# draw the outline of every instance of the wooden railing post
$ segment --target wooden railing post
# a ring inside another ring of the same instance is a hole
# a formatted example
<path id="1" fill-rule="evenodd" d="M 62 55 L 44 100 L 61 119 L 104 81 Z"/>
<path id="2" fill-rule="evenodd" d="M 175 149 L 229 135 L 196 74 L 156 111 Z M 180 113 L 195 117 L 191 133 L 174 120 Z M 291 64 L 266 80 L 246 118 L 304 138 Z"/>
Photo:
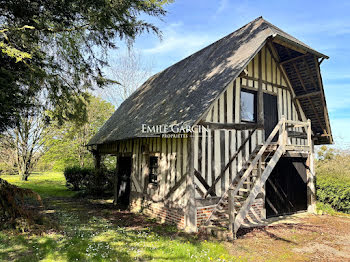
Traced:
<path id="1" fill-rule="evenodd" d="M 279 131 L 279 144 L 284 145 L 286 144 L 286 119 L 284 115 L 281 118 L 282 123 Z"/>
<path id="2" fill-rule="evenodd" d="M 311 125 L 311 121 L 309 118 L 307 121 L 307 135 L 308 145 L 310 148 L 310 153 L 312 150 L 312 136 Z"/>
<path id="3" fill-rule="evenodd" d="M 233 230 L 233 225 L 235 217 L 234 199 L 234 192 L 233 188 L 229 188 L 228 195 L 228 205 L 229 223 L 229 229 L 231 233 Z"/>

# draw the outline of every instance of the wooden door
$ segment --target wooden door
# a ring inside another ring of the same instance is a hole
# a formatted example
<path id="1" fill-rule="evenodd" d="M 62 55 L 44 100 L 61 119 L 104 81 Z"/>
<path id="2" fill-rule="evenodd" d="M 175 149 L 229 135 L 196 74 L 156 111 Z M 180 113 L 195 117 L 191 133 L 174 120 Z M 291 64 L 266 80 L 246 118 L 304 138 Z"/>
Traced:
<path id="1" fill-rule="evenodd" d="M 125 209 L 128 208 L 129 204 L 130 195 L 131 187 L 131 180 L 130 182 L 131 172 L 132 161 L 131 157 L 119 157 L 118 162 L 119 166 L 118 171 L 117 198 L 117 204 L 121 209 Z"/>
<path id="2" fill-rule="evenodd" d="M 267 139 L 277 124 L 278 122 L 277 96 L 265 93 L 264 94 L 264 120 L 265 136 L 265 140 Z M 278 138 L 277 134 L 272 141 L 276 142 Z"/>
<path id="3" fill-rule="evenodd" d="M 266 197 L 265 201 L 266 211 L 266 216 L 270 217 L 293 213 L 307 209 L 307 179 L 305 162 L 306 160 L 302 158 L 292 158 L 282 157 L 279 161 L 272 172 L 266 183 Z"/>

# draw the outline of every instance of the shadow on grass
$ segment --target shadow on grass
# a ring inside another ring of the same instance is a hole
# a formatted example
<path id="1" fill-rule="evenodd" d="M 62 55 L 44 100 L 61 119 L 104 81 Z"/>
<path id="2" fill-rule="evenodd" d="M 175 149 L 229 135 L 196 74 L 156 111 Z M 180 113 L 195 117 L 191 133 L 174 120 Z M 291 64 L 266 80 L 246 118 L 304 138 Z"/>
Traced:
<path id="1" fill-rule="evenodd" d="M 284 224 L 280 224 L 271 226 L 262 226 L 251 228 L 244 228 L 240 229 L 237 233 L 237 237 L 240 238 L 251 237 L 255 237 L 259 234 L 264 234 L 271 238 L 275 240 L 282 241 L 287 243 L 298 244 L 295 242 L 290 240 L 277 235 L 277 234 L 273 232 L 274 230 L 278 231 L 279 230 L 295 230 L 313 233 L 316 233 L 320 231 L 320 227 L 318 226 L 305 224 L 283 223 Z"/>
<path id="2" fill-rule="evenodd" d="M 111 204 L 104 200 L 97 202 L 93 199 L 51 198 L 45 199 L 46 207 L 49 216 L 62 226 L 58 231 L 47 232 L 41 236 L 17 234 L 8 235 L 4 232 L 0 232 L 0 260 L 31 261 L 39 261 L 44 259 L 53 260 L 80 261 L 131 261 L 136 259 L 141 261 L 150 260 L 176 260 L 180 261 L 191 260 L 204 260 L 194 257 L 207 255 L 211 251 L 195 236 L 186 234 L 177 230 L 174 226 L 161 224 L 140 214 L 136 214 L 126 211 L 119 211 Z M 224 250 L 217 249 L 213 253 L 217 258 Z"/>

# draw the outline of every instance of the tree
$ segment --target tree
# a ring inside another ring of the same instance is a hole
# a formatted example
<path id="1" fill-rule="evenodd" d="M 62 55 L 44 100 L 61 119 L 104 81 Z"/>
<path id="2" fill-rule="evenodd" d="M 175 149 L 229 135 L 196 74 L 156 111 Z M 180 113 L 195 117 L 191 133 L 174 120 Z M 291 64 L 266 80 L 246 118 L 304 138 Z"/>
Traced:
<path id="1" fill-rule="evenodd" d="M 45 131 L 49 122 L 47 117 L 41 107 L 39 106 L 29 110 L 25 110 L 21 115 L 16 124 L 15 127 L 9 130 L 4 134 L 1 142 L 4 153 L 8 155 L 9 160 L 14 163 L 22 180 L 27 181 L 35 165 L 42 155 L 44 151 L 43 148 L 43 142 Z"/>
<path id="2" fill-rule="evenodd" d="M 87 106 L 86 105 L 87 113 L 86 111 L 87 118 L 84 123 L 78 123 L 75 121 L 68 121 L 61 125 L 57 122 L 54 122 L 50 127 L 49 135 L 45 139 L 45 147 L 47 151 L 41 160 L 41 164 L 45 165 L 45 163 L 51 163 L 53 169 L 58 170 L 62 170 L 67 166 L 78 165 L 82 167 L 91 166 L 93 165 L 93 159 L 90 152 L 87 150 L 86 145 L 90 139 L 108 119 L 114 111 L 113 105 L 99 98 L 93 96 L 89 96 Z"/>
<path id="3" fill-rule="evenodd" d="M 151 76 L 152 68 L 152 64 L 143 60 L 141 54 L 132 49 L 128 49 L 128 52 L 118 55 L 116 59 L 112 60 L 113 62 L 113 68 L 111 68 L 111 75 L 113 78 L 118 80 L 118 84 L 111 85 L 105 88 L 98 90 L 98 94 L 106 100 L 110 101 L 112 103 L 117 107 L 139 87 L 147 78 Z"/>
<path id="4" fill-rule="evenodd" d="M 322 145 L 319 149 L 317 153 L 318 157 L 318 159 L 322 161 L 326 160 L 330 160 L 334 159 L 334 158 L 336 154 L 335 150 L 332 148 L 327 147 L 326 145 Z"/>
<path id="5" fill-rule="evenodd" d="M 31 99 L 44 90 L 46 103 L 43 105 L 47 108 L 56 108 L 54 117 L 62 121 L 76 117 L 76 109 L 85 105 L 82 94 L 93 87 L 102 87 L 111 82 L 103 74 L 101 69 L 107 65 L 107 50 L 117 48 L 117 41 L 122 40 L 131 45 L 135 38 L 143 32 L 152 32 L 160 36 L 160 32 L 155 25 L 144 20 L 145 17 L 152 17 L 161 18 L 167 13 L 162 7 L 171 1 L 165 0 L 96 0 L 92 1 L 82 0 L 0 0 L 0 132 L 15 124 L 23 109 L 32 107 Z M 75 101 L 76 105 L 66 107 L 73 96 L 82 98 Z"/>

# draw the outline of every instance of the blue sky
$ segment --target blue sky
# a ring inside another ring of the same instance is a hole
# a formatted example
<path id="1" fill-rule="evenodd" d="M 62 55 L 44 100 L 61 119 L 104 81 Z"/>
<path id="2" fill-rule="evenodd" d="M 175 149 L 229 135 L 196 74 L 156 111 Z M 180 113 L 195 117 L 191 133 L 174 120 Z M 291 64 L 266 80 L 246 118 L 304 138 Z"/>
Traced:
<path id="1" fill-rule="evenodd" d="M 350 1 L 273 1 L 195 0 L 176 0 L 173 4 L 167 6 L 168 13 L 163 22 L 151 19 L 163 31 L 163 38 L 161 42 L 155 35 L 145 34 L 136 39 L 135 47 L 142 55 L 144 61 L 152 61 L 154 73 L 162 70 L 189 55 L 239 28 L 259 16 L 263 16 L 264 18 L 322 53 L 327 54 L 331 58 L 322 63 L 321 68 L 333 135 L 336 141 L 336 146 L 350 146 L 350 72 L 349 67 L 350 53 Z"/>

